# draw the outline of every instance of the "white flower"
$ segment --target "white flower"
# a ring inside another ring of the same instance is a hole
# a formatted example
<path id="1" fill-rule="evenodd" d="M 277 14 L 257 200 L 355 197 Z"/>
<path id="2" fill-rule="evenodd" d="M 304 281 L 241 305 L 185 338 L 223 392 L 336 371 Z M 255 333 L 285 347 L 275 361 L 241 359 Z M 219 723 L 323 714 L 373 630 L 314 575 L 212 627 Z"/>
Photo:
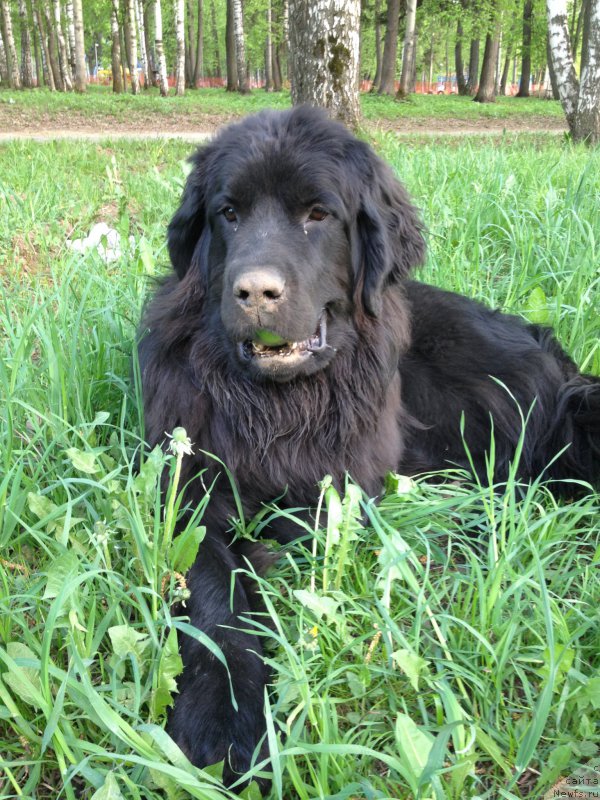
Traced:
<path id="1" fill-rule="evenodd" d="M 187 431 L 182 427 L 176 427 L 171 434 L 166 433 L 167 437 L 172 440 L 169 444 L 169 448 L 172 453 L 177 456 L 189 455 L 193 454 L 191 439 L 187 435 Z"/>

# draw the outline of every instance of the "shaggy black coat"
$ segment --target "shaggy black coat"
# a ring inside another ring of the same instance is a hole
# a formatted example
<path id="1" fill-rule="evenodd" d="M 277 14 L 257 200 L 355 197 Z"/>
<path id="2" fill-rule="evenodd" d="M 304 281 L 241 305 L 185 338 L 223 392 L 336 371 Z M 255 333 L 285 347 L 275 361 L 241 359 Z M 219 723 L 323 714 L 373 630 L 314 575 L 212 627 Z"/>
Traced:
<path id="1" fill-rule="evenodd" d="M 180 207 L 169 226 L 168 243 L 174 270 L 147 308 L 140 347 L 147 438 L 151 444 L 164 441 L 166 432 L 183 425 L 193 442 L 195 454 L 183 463 L 190 501 L 199 500 L 212 485 L 212 497 L 204 520 L 209 532 L 189 577 L 191 622 L 218 643 L 228 660 L 238 709 L 231 707 L 229 679 L 220 663 L 198 642 L 184 636 L 181 645 L 185 668 L 168 728 L 194 763 L 204 765 L 225 759 L 225 779 L 230 785 L 255 757 L 265 756 L 263 702 L 267 676 L 260 639 L 237 621 L 253 609 L 252 589 L 237 570 L 244 566 L 242 545 L 231 540 L 229 519 L 236 514 L 231 488 L 220 465 L 204 453 L 216 454 L 235 476 L 247 518 L 278 497 L 289 508 L 312 506 L 319 481 L 328 473 L 341 486 L 347 473 L 370 495 L 376 495 L 388 469 L 411 475 L 454 466 L 474 469 L 484 481 L 492 431 L 495 443 L 494 481 L 504 480 L 520 438 L 524 436 L 518 473 L 525 482 L 542 474 L 566 494 L 581 481 L 597 485 L 600 479 L 600 379 L 580 373 L 549 331 L 488 309 L 469 299 L 412 281 L 408 273 L 425 259 L 423 226 L 406 193 L 387 166 L 365 144 L 315 110 L 300 108 L 281 113 L 265 112 L 226 129 L 195 155 Z M 294 533 L 280 521 L 269 533 L 285 543 Z"/>

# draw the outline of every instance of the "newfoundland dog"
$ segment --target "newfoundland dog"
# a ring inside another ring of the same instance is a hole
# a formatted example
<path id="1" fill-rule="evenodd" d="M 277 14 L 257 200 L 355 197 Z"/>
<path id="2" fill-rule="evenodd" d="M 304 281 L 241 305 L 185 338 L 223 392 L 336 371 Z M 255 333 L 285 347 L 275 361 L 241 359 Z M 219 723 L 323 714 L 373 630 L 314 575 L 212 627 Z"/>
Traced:
<path id="1" fill-rule="evenodd" d="M 318 482 L 328 473 L 340 487 L 347 473 L 372 497 L 378 493 L 387 470 L 413 475 L 458 466 L 489 480 L 490 441 L 494 437 L 494 481 L 503 481 L 522 437 L 517 473 L 524 482 L 543 475 L 559 494 L 600 482 L 600 378 L 580 373 L 549 330 L 488 309 L 469 299 L 411 280 L 410 273 L 426 257 L 423 225 L 403 186 L 367 145 L 317 110 L 303 107 L 283 112 L 264 112 L 228 127 L 195 154 L 180 206 L 168 227 L 168 247 L 175 273 L 164 282 L 146 311 L 140 348 L 147 437 L 155 445 L 177 426 L 183 426 L 194 444 L 194 455 L 183 462 L 188 502 L 198 501 L 210 486 L 213 492 L 204 519 L 208 532 L 188 579 L 191 596 L 186 610 L 193 624 L 216 642 L 227 659 L 231 680 L 222 665 L 199 641 L 183 635 L 181 645 L 184 669 L 168 730 L 194 764 L 201 766 L 224 760 L 224 780 L 229 785 L 266 751 L 263 700 L 268 675 L 260 639 L 238 620 L 256 608 L 252 585 L 244 576 L 245 558 L 254 552 L 231 534 L 231 518 L 237 515 L 231 484 L 215 454 L 235 478 L 246 516 L 251 517 L 273 499 L 290 508 L 311 507 L 318 494 Z M 268 533 L 278 541 L 289 542 L 295 528 L 281 520 Z"/>

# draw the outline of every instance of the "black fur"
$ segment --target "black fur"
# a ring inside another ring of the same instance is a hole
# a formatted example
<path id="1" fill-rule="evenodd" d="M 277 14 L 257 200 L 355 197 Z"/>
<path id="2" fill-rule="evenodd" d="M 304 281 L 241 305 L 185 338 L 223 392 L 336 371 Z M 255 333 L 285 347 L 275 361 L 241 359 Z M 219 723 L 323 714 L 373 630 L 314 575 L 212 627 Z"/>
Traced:
<path id="1" fill-rule="evenodd" d="M 600 379 L 580 373 L 548 330 L 490 310 L 470 300 L 408 279 L 409 272 L 425 258 L 423 230 L 418 214 L 388 167 L 362 142 L 315 110 L 301 108 L 282 113 L 264 112 L 228 128 L 195 155 L 181 204 L 169 227 L 168 243 L 175 274 L 164 283 L 146 312 L 140 350 L 148 440 L 157 444 L 176 426 L 185 426 L 196 452 L 183 463 L 190 501 L 202 497 L 206 486 L 216 481 L 205 519 L 209 533 L 189 577 L 191 622 L 219 643 L 228 660 L 239 711 L 232 709 L 227 673 L 202 645 L 186 636 L 181 643 L 185 669 L 169 725 L 172 735 L 198 766 L 226 759 L 225 780 L 230 783 L 249 766 L 254 751 L 265 754 L 262 708 L 266 676 L 260 640 L 237 621 L 255 608 L 251 588 L 236 570 L 244 565 L 241 547 L 228 532 L 235 509 L 229 482 L 202 450 L 218 455 L 233 473 L 249 518 L 267 502 L 284 495 L 287 507 L 309 507 L 315 501 L 317 482 L 328 472 L 340 486 L 347 472 L 371 495 L 376 495 L 387 470 L 415 474 L 457 465 L 468 469 L 465 440 L 476 472 L 484 481 L 493 423 L 496 481 L 505 478 L 522 432 L 522 416 L 528 417 L 518 472 L 521 478 L 575 479 L 597 485 L 600 480 Z M 315 335 L 325 308 L 327 344 L 301 358 L 257 358 L 250 345 L 264 328 L 293 343 Z M 281 523 L 269 534 L 287 542 L 292 532 Z M 556 491 L 567 493 L 577 484 L 555 483 Z M 192 479 L 202 469 L 204 480 Z"/>

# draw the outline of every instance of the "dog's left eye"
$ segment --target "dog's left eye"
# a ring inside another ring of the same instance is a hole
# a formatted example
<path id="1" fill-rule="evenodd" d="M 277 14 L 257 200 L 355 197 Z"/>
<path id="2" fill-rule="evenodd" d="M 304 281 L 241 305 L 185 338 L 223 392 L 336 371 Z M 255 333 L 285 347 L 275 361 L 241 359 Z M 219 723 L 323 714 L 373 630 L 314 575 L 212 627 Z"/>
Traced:
<path id="1" fill-rule="evenodd" d="M 311 210 L 308 216 L 308 220 L 320 222 L 324 220 L 329 214 L 327 210 L 320 206 L 314 206 Z"/>
<path id="2" fill-rule="evenodd" d="M 235 222 L 237 219 L 237 215 L 235 209 L 231 206 L 226 206 L 222 211 L 222 213 L 228 222 Z"/>

